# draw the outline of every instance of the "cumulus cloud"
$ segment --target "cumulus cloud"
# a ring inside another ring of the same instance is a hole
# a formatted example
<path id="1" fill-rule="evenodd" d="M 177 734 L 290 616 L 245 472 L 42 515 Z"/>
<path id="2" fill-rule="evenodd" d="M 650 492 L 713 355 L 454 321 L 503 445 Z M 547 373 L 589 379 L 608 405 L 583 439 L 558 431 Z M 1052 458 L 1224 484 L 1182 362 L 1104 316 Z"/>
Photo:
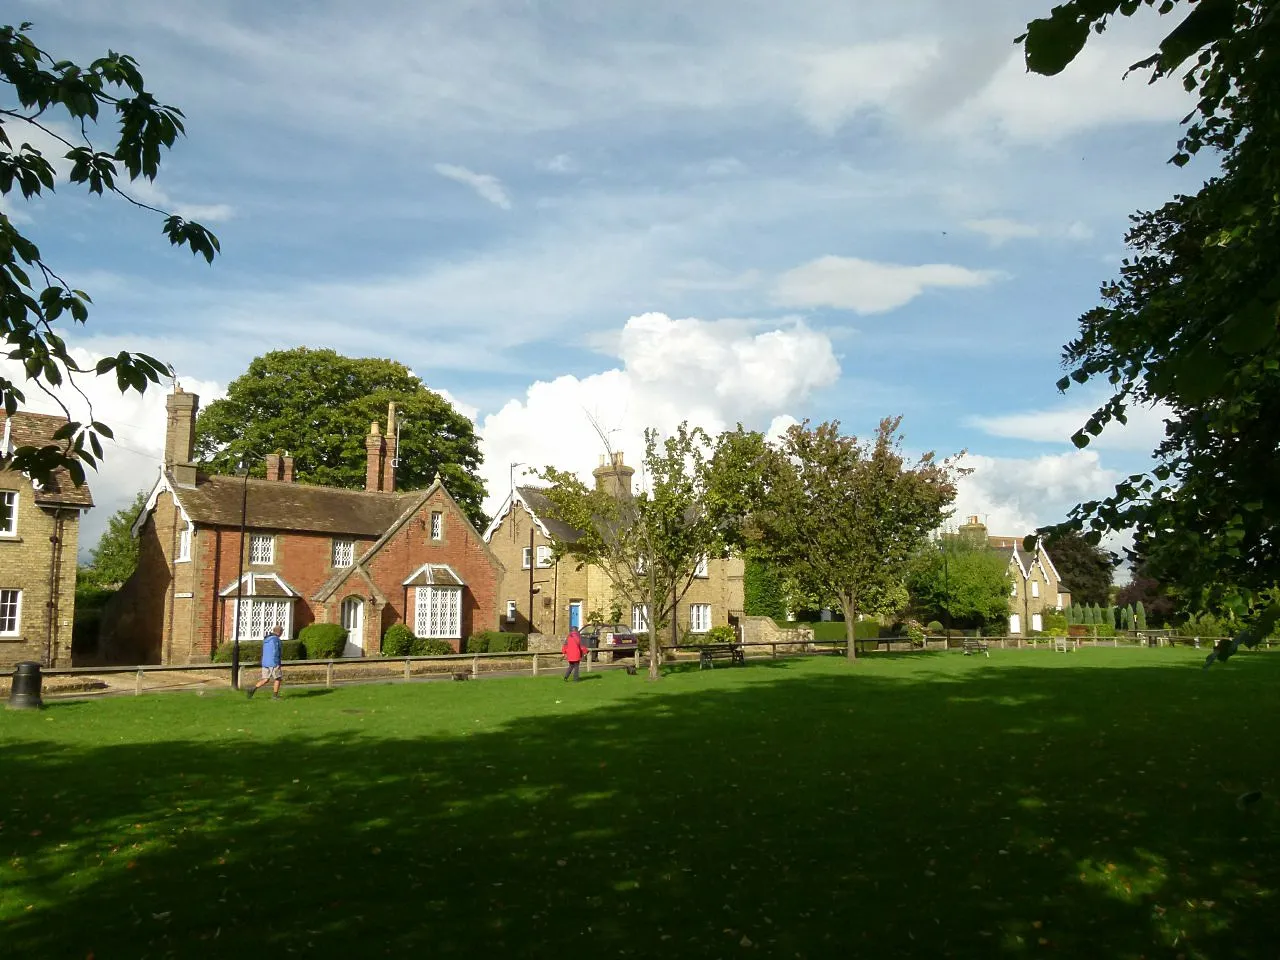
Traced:
<path id="1" fill-rule="evenodd" d="M 841 372 L 828 337 L 799 323 L 783 328 L 761 330 L 748 322 L 679 319 L 653 313 L 629 318 L 613 347 L 622 366 L 582 378 L 571 376 L 532 383 L 523 399 L 512 399 L 496 412 L 485 417 L 481 427 L 485 479 L 490 495 L 485 507 L 492 512 L 507 494 L 510 464 L 517 461 L 538 469 L 549 464 L 575 471 L 588 480 L 604 447 L 591 421 L 605 431 L 610 447 L 623 453 L 630 464 L 638 466 L 643 452 L 643 431 L 648 426 L 667 432 L 686 419 L 714 434 L 740 421 L 778 434 L 795 420 L 786 413 L 817 390 L 834 382 Z"/>
<path id="2" fill-rule="evenodd" d="M 223 203 L 209 204 L 197 204 L 176 200 L 155 182 L 140 178 L 132 182 L 121 182 L 121 189 L 138 201 L 190 220 L 201 222 L 219 222 L 228 220 L 234 216 L 234 209 L 231 205 Z"/>
<path id="3" fill-rule="evenodd" d="M 1096 408 L 1092 406 L 1072 406 L 989 417 L 972 417 L 966 422 L 994 436 L 1043 443 L 1069 443 L 1071 436 L 1085 424 Z M 1150 452 L 1164 439 L 1165 420 L 1171 415 L 1169 410 L 1163 403 L 1150 406 L 1129 408 L 1127 425 L 1113 423 L 1104 430 L 1101 436 L 1092 439 L 1090 449 Z"/>
<path id="4" fill-rule="evenodd" d="M 439 175 L 470 187 L 482 198 L 505 211 L 511 209 L 512 204 L 502 183 L 497 177 L 489 174 L 478 173 L 462 166 L 438 163 L 433 166 Z"/>
<path id="5" fill-rule="evenodd" d="M 1001 276 L 997 271 L 975 270 L 949 264 L 929 264 L 910 266 L 828 255 L 792 269 L 779 277 L 774 290 L 774 301 L 781 305 L 799 307 L 833 307 L 852 310 L 860 314 L 882 313 L 903 306 L 932 288 L 976 288 L 992 283 Z"/>
<path id="6" fill-rule="evenodd" d="M 1037 238 L 1058 239 L 1081 241 L 1092 239 L 1094 235 L 1092 228 L 1080 221 L 1058 226 L 1046 226 L 1005 218 L 992 218 L 972 219 L 965 221 L 964 225 L 968 230 L 985 236 L 994 248 L 1013 240 Z"/>
<path id="7" fill-rule="evenodd" d="M 1112 492 L 1120 474 L 1103 466 L 1097 452 L 1086 450 L 1028 458 L 998 458 L 967 454 L 960 463 L 974 472 L 961 479 L 954 508 L 957 519 L 975 515 L 984 520 L 992 534 L 1013 536 L 1030 534 L 1038 526 L 1064 520 L 1071 508 L 1083 501 L 1102 497 Z"/>

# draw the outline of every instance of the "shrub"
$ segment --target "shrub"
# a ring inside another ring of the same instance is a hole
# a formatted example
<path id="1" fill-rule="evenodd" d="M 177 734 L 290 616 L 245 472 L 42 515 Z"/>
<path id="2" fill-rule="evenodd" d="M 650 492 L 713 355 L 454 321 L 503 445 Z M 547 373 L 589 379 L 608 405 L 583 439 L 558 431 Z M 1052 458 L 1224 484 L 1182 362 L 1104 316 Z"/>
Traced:
<path id="1" fill-rule="evenodd" d="M 466 653 L 483 653 L 520 652 L 527 650 L 527 639 L 524 634 L 496 631 L 485 631 L 472 635 L 466 642 Z"/>
<path id="2" fill-rule="evenodd" d="M 737 635 L 733 628 L 727 625 L 718 625 L 701 635 L 700 639 L 693 641 L 702 644 L 729 644 L 737 642 Z"/>
<path id="3" fill-rule="evenodd" d="M 465 646 L 465 653 L 481 654 L 491 652 L 490 645 L 490 632 L 485 632 L 476 634 L 467 639 Z"/>
<path id="4" fill-rule="evenodd" d="M 411 646 L 411 656 L 440 656 L 453 654 L 456 652 L 448 641 L 434 638 L 413 638 Z"/>
<path id="5" fill-rule="evenodd" d="M 1048 634 L 1066 635 L 1069 622 L 1067 616 L 1063 611 L 1053 610 L 1047 610 L 1042 613 L 1042 632 Z"/>
<path id="6" fill-rule="evenodd" d="M 922 644 L 926 636 L 924 627 L 917 620 L 908 620 L 903 624 L 904 632 L 913 644 Z"/>
<path id="7" fill-rule="evenodd" d="M 333 623 L 313 623 L 303 628 L 299 633 L 298 638 L 305 650 L 306 659 L 323 660 L 341 657 L 347 640 L 348 631 L 339 624 Z"/>
<path id="8" fill-rule="evenodd" d="M 936 620 L 930 622 L 927 626 L 928 631 L 932 634 L 941 634 L 945 632 L 945 626 L 940 622 Z"/>
<path id="9" fill-rule="evenodd" d="M 305 649 L 300 639 L 282 640 L 281 647 L 282 661 L 295 661 L 307 659 Z M 239 643 L 241 663 L 261 661 L 262 651 L 262 640 L 242 641 Z M 212 659 L 217 663 L 231 663 L 233 656 L 233 643 L 225 643 L 217 648 Z"/>
<path id="10" fill-rule="evenodd" d="M 415 638 L 411 631 L 404 624 L 393 624 L 385 633 L 382 639 L 381 652 L 383 656 L 409 656 Z"/>
<path id="11" fill-rule="evenodd" d="M 1102 638 L 1110 638 L 1116 636 L 1116 629 L 1112 624 L 1103 623 L 1096 626 L 1095 631 L 1095 636 Z"/>
<path id="12" fill-rule="evenodd" d="M 1007 635 L 1008 631 L 1008 625 L 1003 621 L 992 621 L 983 625 L 980 632 L 983 637 L 1002 637 Z"/>

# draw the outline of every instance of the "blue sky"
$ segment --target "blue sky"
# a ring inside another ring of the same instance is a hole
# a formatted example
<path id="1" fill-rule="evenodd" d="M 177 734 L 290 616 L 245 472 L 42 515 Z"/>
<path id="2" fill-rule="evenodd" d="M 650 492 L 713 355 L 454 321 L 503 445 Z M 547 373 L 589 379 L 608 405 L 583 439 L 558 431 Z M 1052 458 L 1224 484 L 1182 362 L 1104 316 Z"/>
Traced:
<path id="1" fill-rule="evenodd" d="M 512 460 L 590 468 L 600 449 L 586 415 L 595 415 L 634 461 L 644 425 L 668 428 L 687 417 L 716 430 L 738 420 L 776 430 L 793 418 L 839 418 L 850 432 L 867 433 L 882 416 L 901 412 L 910 447 L 972 454 L 958 511 L 983 513 L 1001 533 L 1025 532 L 1145 464 L 1161 430 L 1157 412 L 1081 454 L 1068 441 L 1098 394 L 1056 394 L 1060 349 L 1119 262 L 1127 215 L 1198 185 L 1204 166 L 1179 171 L 1165 164 L 1188 102 L 1178 86 L 1120 78 L 1170 25 L 1151 14 L 1116 26 L 1057 79 L 1026 76 L 1011 38 L 1052 4 L 1019 0 L 862 2 L 616 2 L 278 3 L 27 0 L 10 14 L 36 22 L 36 40 L 56 56 L 87 60 L 109 48 L 135 55 L 157 96 L 188 114 L 188 136 L 138 197 L 201 219 L 219 234 L 225 254 L 210 267 L 166 246 L 153 215 L 63 189 L 56 197 L 7 205 L 64 275 L 95 297 L 89 325 L 70 338 L 87 355 L 143 348 L 174 363 L 184 384 L 210 399 L 258 353 L 302 344 L 400 359 L 474 418 L 484 438 L 490 493 L 503 496 Z M 95 486 L 101 505 L 87 535 L 152 472 L 163 426 L 162 396 L 123 403 L 106 388 L 93 391 L 101 413 L 122 423 L 121 447 Z"/>

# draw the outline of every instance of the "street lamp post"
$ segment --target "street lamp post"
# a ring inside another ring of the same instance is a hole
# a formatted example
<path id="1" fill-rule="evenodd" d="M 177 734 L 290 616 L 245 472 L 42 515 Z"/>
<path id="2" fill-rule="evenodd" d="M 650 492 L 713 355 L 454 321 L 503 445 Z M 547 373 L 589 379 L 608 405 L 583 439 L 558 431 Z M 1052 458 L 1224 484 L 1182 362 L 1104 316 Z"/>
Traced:
<path id="1" fill-rule="evenodd" d="M 949 650 L 952 628 L 952 623 L 950 606 L 951 598 L 949 587 L 949 574 L 947 550 L 944 533 L 944 537 L 941 541 L 942 556 L 944 569 L 944 613 L 946 617 L 946 646 Z"/>
<path id="2" fill-rule="evenodd" d="M 242 504 L 239 535 L 239 551 L 235 609 L 233 628 L 232 670 L 231 685 L 233 690 L 239 690 L 240 668 L 240 625 L 242 617 L 243 584 L 245 555 L 245 537 L 247 521 L 247 498 L 249 469 L 247 459 L 243 456 L 237 464 L 236 473 L 242 477 Z"/>

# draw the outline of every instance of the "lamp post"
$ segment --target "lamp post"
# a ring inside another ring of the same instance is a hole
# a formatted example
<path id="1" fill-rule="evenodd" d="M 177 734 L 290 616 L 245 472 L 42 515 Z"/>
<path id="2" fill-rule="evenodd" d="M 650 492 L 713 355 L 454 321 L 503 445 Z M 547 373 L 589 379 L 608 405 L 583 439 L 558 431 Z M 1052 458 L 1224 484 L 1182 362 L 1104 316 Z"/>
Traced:
<path id="1" fill-rule="evenodd" d="M 952 623 L 950 606 L 951 598 L 949 587 L 949 574 L 947 548 L 944 531 L 943 536 L 940 540 L 944 571 L 944 612 L 946 619 L 946 648 L 950 649 Z"/>
<path id="2" fill-rule="evenodd" d="M 232 669 L 231 686 L 233 690 L 239 690 L 240 666 L 240 625 L 242 616 L 243 583 L 245 556 L 245 538 L 247 518 L 247 499 L 249 468 L 247 458 L 242 455 L 236 467 L 236 474 L 242 477 L 242 503 L 239 534 L 238 568 L 236 586 L 236 598 L 233 628 L 232 651 Z"/>

